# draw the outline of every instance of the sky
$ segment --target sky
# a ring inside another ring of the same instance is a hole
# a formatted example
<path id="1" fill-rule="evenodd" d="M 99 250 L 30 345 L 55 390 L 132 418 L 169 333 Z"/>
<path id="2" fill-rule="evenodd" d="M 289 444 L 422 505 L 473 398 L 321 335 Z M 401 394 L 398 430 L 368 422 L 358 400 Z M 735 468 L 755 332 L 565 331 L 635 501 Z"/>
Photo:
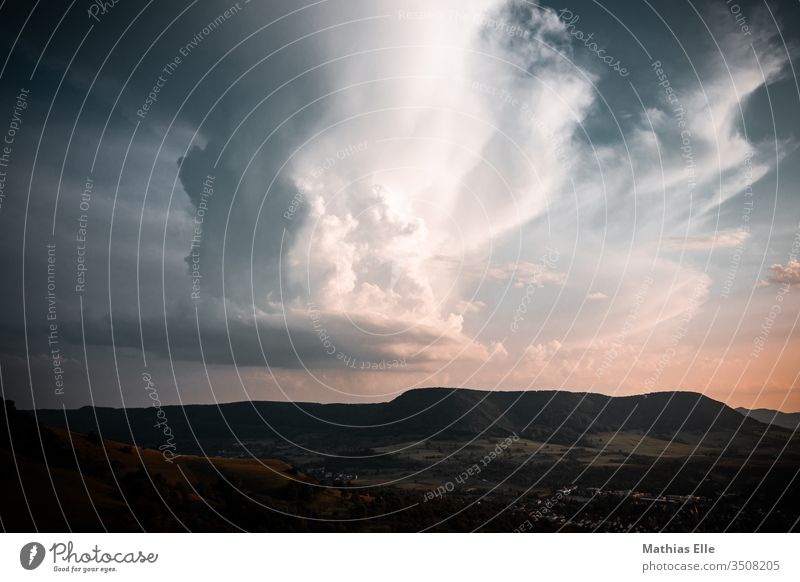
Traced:
<path id="1" fill-rule="evenodd" d="M 556 389 L 617 395 L 689 389 L 736 406 L 800 411 L 798 320 L 800 313 L 800 115 L 800 83 L 797 78 L 800 6 L 793 2 L 660 1 L 539 3 L 511 0 L 387 0 L 118 2 L 112 6 L 77 0 L 58 4 L 5 1 L 0 8 L 0 274 L 0 372 L 3 396 L 23 407 L 138 406 L 149 404 L 151 382 L 163 404 L 269 400 L 332 402 L 383 402 L 413 387 L 446 386 L 500 390 Z"/>

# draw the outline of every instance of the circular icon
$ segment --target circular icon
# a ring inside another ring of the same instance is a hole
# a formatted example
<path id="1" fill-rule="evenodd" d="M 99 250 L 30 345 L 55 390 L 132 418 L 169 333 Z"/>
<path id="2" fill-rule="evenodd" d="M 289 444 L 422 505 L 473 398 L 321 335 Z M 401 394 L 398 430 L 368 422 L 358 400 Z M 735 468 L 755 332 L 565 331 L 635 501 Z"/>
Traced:
<path id="1" fill-rule="evenodd" d="M 20 562 L 23 568 L 27 570 L 33 570 L 40 566 L 45 557 L 45 549 L 42 544 L 35 542 L 30 542 L 23 546 L 20 552 Z"/>

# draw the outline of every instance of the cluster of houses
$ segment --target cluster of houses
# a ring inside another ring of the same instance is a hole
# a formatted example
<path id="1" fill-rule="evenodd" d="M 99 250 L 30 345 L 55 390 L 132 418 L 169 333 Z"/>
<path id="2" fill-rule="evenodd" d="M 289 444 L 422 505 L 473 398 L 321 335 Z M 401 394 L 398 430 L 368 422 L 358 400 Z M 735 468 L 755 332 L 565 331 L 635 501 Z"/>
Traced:
<path id="1" fill-rule="evenodd" d="M 324 484 L 335 485 L 339 485 L 358 480 L 358 475 L 352 473 L 331 471 L 326 469 L 324 466 L 320 468 L 314 468 L 305 470 L 304 472 Z"/>
<path id="2" fill-rule="evenodd" d="M 646 502 L 669 503 L 696 503 L 702 501 L 701 497 L 693 495 L 681 495 L 669 494 L 661 495 L 627 489 L 623 490 L 605 490 L 595 487 L 589 487 L 585 490 L 587 494 L 585 501 L 595 497 L 609 496 L 619 498 L 629 498 L 633 500 Z M 572 499 L 578 501 L 583 499 L 579 497 L 573 496 Z"/>
<path id="3" fill-rule="evenodd" d="M 576 504 L 587 504 L 600 498 L 630 501 L 645 504 L 699 504 L 707 499 L 693 495 L 661 495 L 628 489 L 622 490 L 607 490 L 597 487 L 580 487 L 570 485 L 556 489 L 549 497 L 545 497 L 510 506 L 512 512 L 525 515 L 529 518 L 518 531 L 535 530 L 534 522 L 545 522 L 556 528 L 565 527 L 570 529 L 615 532 L 629 531 L 636 532 L 644 532 L 651 531 L 653 525 L 632 520 L 628 516 L 608 514 L 606 509 L 602 509 L 602 515 L 594 515 L 595 511 L 578 511 Z M 670 513 L 676 509 L 669 509 Z"/>

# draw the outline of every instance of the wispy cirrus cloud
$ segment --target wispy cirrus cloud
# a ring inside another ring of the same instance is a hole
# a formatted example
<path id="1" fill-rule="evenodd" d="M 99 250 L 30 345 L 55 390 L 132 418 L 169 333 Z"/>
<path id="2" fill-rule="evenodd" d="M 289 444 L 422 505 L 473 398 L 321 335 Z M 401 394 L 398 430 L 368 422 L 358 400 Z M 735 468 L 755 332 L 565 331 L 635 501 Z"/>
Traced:
<path id="1" fill-rule="evenodd" d="M 514 288 L 520 288 L 530 285 L 537 287 L 541 287 L 547 284 L 563 285 L 566 281 L 566 274 L 554 271 L 544 264 L 524 261 L 519 261 L 521 262 L 490 266 L 486 274 L 486 278 L 498 281 L 511 281 Z"/>
<path id="2" fill-rule="evenodd" d="M 695 251 L 702 251 L 711 250 L 717 248 L 732 248 L 744 243 L 752 237 L 749 231 L 741 229 L 730 229 L 732 230 L 720 231 L 704 235 L 697 235 L 682 237 L 672 237 L 667 239 L 664 245 L 667 250 L 680 251 L 680 250 Z"/>

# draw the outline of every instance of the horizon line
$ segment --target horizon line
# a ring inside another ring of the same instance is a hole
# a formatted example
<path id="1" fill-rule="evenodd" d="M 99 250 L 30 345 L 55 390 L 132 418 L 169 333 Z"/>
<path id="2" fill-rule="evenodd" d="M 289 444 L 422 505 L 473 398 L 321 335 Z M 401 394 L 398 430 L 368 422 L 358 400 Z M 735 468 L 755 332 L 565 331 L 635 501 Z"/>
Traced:
<path id="1" fill-rule="evenodd" d="M 675 394 L 679 393 L 696 394 L 720 403 L 734 410 L 746 410 L 751 412 L 760 410 L 769 411 L 785 414 L 800 414 L 800 410 L 796 411 L 788 411 L 766 407 L 750 408 L 742 406 L 733 406 L 721 400 L 716 399 L 703 392 L 680 389 L 668 389 L 630 394 L 610 394 L 603 392 L 550 388 L 518 389 L 494 389 L 467 387 L 428 386 L 411 388 L 397 393 L 388 395 L 388 399 L 366 402 L 327 402 L 296 400 L 282 400 L 258 399 L 164 404 L 163 406 L 183 407 L 194 406 L 218 406 L 247 403 L 255 403 L 268 402 L 272 403 L 328 405 L 372 405 L 389 403 L 406 394 L 415 391 L 445 390 L 454 391 L 464 391 L 490 393 L 505 393 L 520 394 L 530 392 L 561 392 L 574 394 L 595 395 L 611 398 L 625 398 L 647 396 L 655 394 Z M 77 407 L 68 408 L 62 405 L 61 409 L 66 411 L 86 408 L 122 410 L 128 410 L 150 408 L 150 406 L 100 406 L 87 404 Z M 42 408 L 17 408 L 22 411 L 49 410 L 58 410 L 58 408 L 40 407 Z M 3 398 L 4 401 L 14 402 L 14 400 Z"/>

